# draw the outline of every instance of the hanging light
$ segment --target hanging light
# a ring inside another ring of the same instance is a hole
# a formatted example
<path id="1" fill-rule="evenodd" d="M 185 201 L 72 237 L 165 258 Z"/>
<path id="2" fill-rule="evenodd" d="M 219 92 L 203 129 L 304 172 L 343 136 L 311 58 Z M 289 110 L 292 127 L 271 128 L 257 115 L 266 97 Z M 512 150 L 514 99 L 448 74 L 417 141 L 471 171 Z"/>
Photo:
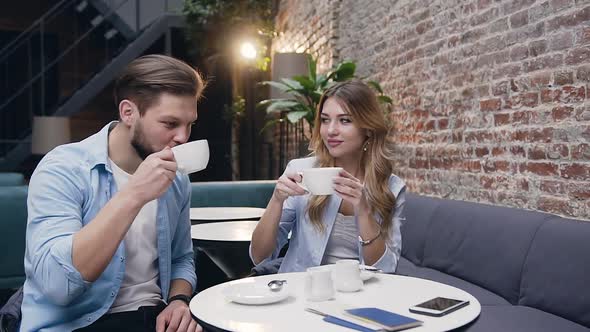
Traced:
<path id="1" fill-rule="evenodd" d="M 255 46 L 250 42 L 246 41 L 241 44 L 240 50 L 240 54 L 245 58 L 251 60 L 251 59 L 255 59 L 257 55 L 257 52 Z"/>

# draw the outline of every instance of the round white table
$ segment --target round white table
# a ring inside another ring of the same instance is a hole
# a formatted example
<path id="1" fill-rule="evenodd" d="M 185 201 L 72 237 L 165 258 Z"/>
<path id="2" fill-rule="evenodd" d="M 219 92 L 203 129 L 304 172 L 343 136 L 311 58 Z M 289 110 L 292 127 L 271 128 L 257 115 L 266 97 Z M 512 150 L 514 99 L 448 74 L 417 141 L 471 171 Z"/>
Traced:
<path id="1" fill-rule="evenodd" d="M 195 208 L 190 208 L 190 217 L 191 221 L 215 222 L 216 221 L 245 220 L 258 220 L 263 214 L 265 210 L 264 208 L 247 207 L 199 207 Z"/>
<path id="2" fill-rule="evenodd" d="M 304 310 L 307 303 L 304 296 L 304 281 L 305 273 L 288 273 L 262 276 L 232 281 L 209 288 L 197 294 L 190 302 L 190 311 L 200 322 L 221 329 L 231 331 L 285 331 L 333 331 L 349 332 L 353 330 L 323 321 L 323 317 Z M 418 319 L 424 322 L 422 326 L 407 330 L 413 332 L 436 331 L 447 331 L 464 325 L 472 321 L 480 314 L 481 306 L 477 299 L 465 291 L 445 284 L 417 278 L 385 274 L 377 274 L 374 278 L 367 280 L 362 290 L 354 293 L 336 292 L 334 301 L 344 305 L 356 307 L 375 307 Z M 229 285 L 237 283 L 267 283 L 275 278 L 287 280 L 291 296 L 280 302 L 263 305 L 245 305 L 231 302 L 224 297 L 223 290 Z M 469 305 L 442 317 L 432 317 L 410 313 L 408 309 L 412 306 L 438 296 L 469 300 Z M 311 302 L 315 305 L 321 302 Z"/>
<path id="3" fill-rule="evenodd" d="M 204 252 L 219 269 L 229 278 L 235 278 L 242 277 L 248 274 L 253 265 L 250 259 L 248 249 L 252 234 L 259 220 L 242 220 L 240 221 L 231 221 L 200 223 L 191 226 L 191 233 L 194 247 Z"/>
<path id="4" fill-rule="evenodd" d="M 198 243 L 207 245 L 210 242 L 223 242 L 227 243 L 244 242 L 250 242 L 252 234 L 259 220 L 242 220 L 236 221 L 215 222 L 191 225 L 191 233 L 192 239 L 197 241 Z"/>

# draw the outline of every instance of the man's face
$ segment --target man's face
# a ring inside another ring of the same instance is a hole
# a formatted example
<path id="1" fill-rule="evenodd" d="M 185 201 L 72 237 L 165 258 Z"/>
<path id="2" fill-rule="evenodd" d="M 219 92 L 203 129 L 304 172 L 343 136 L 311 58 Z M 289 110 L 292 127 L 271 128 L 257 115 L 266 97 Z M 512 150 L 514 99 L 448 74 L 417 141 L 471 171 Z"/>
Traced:
<path id="1" fill-rule="evenodd" d="M 132 126 L 131 131 L 132 135 L 131 144 L 135 149 L 140 157 L 144 160 L 148 155 L 163 150 L 166 146 L 173 147 L 185 143 L 189 139 L 191 131 L 191 127 L 197 119 L 197 101 L 195 96 L 179 96 L 166 93 L 163 93 L 155 104 L 145 110 L 143 116 L 139 116 Z"/>

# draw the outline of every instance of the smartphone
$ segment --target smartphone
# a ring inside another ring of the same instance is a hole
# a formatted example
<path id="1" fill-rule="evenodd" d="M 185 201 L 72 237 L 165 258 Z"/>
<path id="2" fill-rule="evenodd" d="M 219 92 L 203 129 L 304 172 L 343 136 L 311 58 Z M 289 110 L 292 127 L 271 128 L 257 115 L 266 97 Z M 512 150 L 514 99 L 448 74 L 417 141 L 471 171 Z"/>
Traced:
<path id="1" fill-rule="evenodd" d="M 469 301 L 460 300 L 442 297 L 436 297 L 425 302 L 418 304 L 414 306 L 410 307 L 409 311 L 413 313 L 426 315 L 438 317 L 443 316 L 461 308 L 469 304 Z"/>

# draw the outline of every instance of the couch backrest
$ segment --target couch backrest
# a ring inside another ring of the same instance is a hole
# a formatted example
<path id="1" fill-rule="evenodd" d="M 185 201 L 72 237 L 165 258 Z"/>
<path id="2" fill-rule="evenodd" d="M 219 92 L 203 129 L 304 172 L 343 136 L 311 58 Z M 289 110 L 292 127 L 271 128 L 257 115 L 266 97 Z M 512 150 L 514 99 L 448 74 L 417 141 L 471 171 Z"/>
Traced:
<path id="1" fill-rule="evenodd" d="M 23 185 L 25 184 L 25 180 L 23 175 L 19 173 L 11 172 L 0 172 L 0 186 L 18 186 Z"/>
<path id="2" fill-rule="evenodd" d="M 217 207 L 221 206 L 256 207 L 265 208 L 273 193 L 276 181 L 272 180 L 259 180 L 255 181 L 226 181 L 204 182 L 197 182 L 191 183 L 192 188 L 191 207 Z"/>
<path id="3" fill-rule="evenodd" d="M 433 268 L 468 281 L 485 288 L 503 297 L 515 305 L 519 299 L 522 267 L 534 236 L 544 220 L 552 216 L 547 214 L 511 208 L 501 207 L 468 202 L 432 198 L 427 199 L 409 196 L 406 205 L 406 221 L 402 229 L 403 255 L 418 265 Z M 436 206 L 432 212 L 431 204 Z M 420 250 L 423 254 L 420 260 Z"/>
<path id="4" fill-rule="evenodd" d="M 520 299 L 520 304 L 537 308 L 568 319 L 590 328 L 590 289 L 589 285 L 590 277 L 590 221 L 580 221 L 554 216 L 544 222 L 537 232 L 531 246 L 523 268 Z"/>
<path id="5" fill-rule="evenodd" d="M 24 259 L 27 217 L 27 186 L 0 186 L 0 211 L 1 215 L 0 220 L 0 257 L 0 289 L 15 288 L 21 286 L 25 279 L 24 264 Z"/>

